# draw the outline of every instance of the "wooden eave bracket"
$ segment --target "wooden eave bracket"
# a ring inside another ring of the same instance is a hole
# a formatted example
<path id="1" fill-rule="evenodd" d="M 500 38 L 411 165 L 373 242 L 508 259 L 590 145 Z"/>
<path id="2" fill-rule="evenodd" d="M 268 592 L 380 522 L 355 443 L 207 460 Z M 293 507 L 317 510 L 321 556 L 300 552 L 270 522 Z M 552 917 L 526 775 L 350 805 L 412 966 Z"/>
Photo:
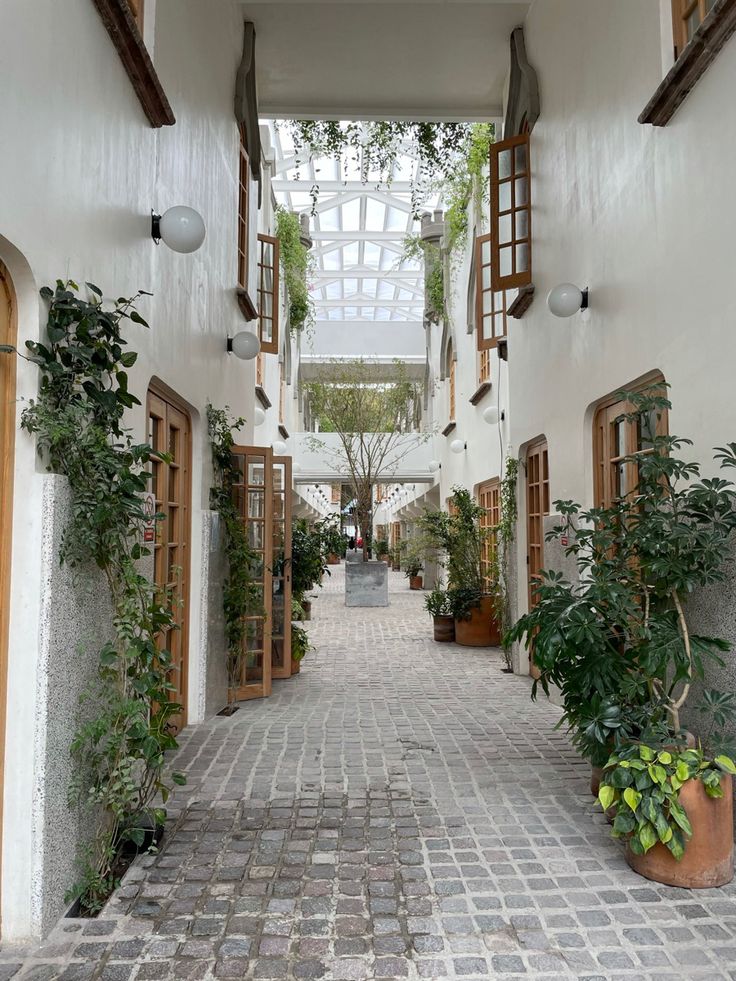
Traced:
<path id="1" fill-rule="evenodd" d="M 246 148 L 248 153 L 253 179 L 259 183 L 259 200 L 260 198 L 260 182 L 261 148 L 256 80 L 255 47 L 256 37 L 255 26 L 251 21 L 245 21 L 244 27 L 242 60 L 237 73 L 234 109 L 236 120 L 244 128 Z"/>
<path id="2" fill-rule="evenodd" d="M 129 6 L 127 0 L 92 0 L 114 45 L 141 105 L 152 127 L 158 128 L 167 125 L 173 125 L 176 120 Z"/>
<path id="3" fill-rule="evenodd" d="M 518 319 L 522 318 L 531 305 L 535 292 L 535 287 L 533 283 L 519 288 L 517 295 L 507 309 L 507 315 L 513 318 Z"/>
<path id="4" fill-rule="evenodd" d="M 491 383 L 488 381 L 483 381 L 478 387 L 475 392 L 470 398 L 469 400 L 472 405 L 477 405 L 491 389 Z"/>
<path id="5" fill-rule="evenodd" d="M 498 338 L 497 346 L 496 347 L 499 359 L 508 362 L 508 340 L 506 337 Z"/>
<path id="6" fill-rule="evenodd" d="M 736 0 L 716 0 L 715 4 L 658 87 L 638 118 L 639 123 L 665 127 L 692 90 L 697 82 L 710 66 L 721 49 L 736 30 Z"/>
<path id="7" fill-rule="evenodd" d="M 283 424 L 279 424 L 278 429 L 279 433 L 283 439 L 289 439 L 289 432 Z"/>
<path id="8" fill-rule="evenodd" d="M 264 387 L 258 384 L 255 388 L 255 393 L 256 397 L 264 409 L 269 409 L 272 405 L 272 404 L 266 393 Z"/>
<path id="9" fill-rule="evenodd" d="M 456 428 L 457 423 L 451 420 L 445 427 L 442 431 L 442 435 L 446 437 L 450 435 Z"/>
<path id="10" fill-rule="evenodd" d="M 239 286 L 236 290 L 237 301 L 240 309 L 246 321 L 255 321 L 258 317 L 258 311 L 248 291 Z"/>

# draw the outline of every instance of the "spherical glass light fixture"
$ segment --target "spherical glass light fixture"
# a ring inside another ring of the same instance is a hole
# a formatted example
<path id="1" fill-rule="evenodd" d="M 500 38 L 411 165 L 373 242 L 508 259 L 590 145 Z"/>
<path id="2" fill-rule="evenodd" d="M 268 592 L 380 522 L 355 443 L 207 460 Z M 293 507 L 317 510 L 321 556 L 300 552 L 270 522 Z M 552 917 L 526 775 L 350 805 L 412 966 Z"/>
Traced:
<path id="1" fill-rule="evenodd" d="M 233 353 L 238 358 L 242 360 L 251 360 L 257 356 L 260 351 L 260 341 L 257 335 L 249 331 L 242 331 L 227 340 L 227 351 Z"/>
<path id="2" fill-rule="evenodd" d="M 498 423 L 499 419 L 499 412 L 497 406 L 489 406 L 483 411 L 482 415 L 485 422 L 490 425 L 494 425 Z"/>
<path id="3" fill-rule="evenodd" d="M 275 456 L 284 456 L 287 450 L 287 446 L 286 443 L 280 440 L 276 440 L 272 445 L 272 449 Z"/>
<path id="4" fill-rule="evenodd" d="M 173 251 L 184 254 L 192 253 L 200 248 L 204 241 L 206 234 L 205 224 L 201 215 L 194 209 L 181 205 L 170 208 L 161 215 L 152 214 L 152 237 L 157 244 L 161 239 Z"/>
<path id="5" fill-rule="evenodd" d="M 548 294 L 547 301 L 548 308 L 553 315 L 562 318 L 567 318 L 572 316 L 580 310 L 588 308 L 588 289 L 582 290 L 572 283 L 562 283 L 552 289 Z"/>
<path id="6" fill-rule="evenodd" d="M 265 420 L 266 416 L 264 410 L 257 406 L 254 410 L 254 426 L 259 426 L 263 424 Z"/>
<path id="7" fill-rule="evenodd" d="M 439 461 L 432 459 L 428 465 L 428 469 L 431 473 L 435 473 L 439 471 L 441 465 Z"/>
<path id="8" fill-rule="evenodd" d="M 461 439 L 454 439 L 450 444 L 450 450 L 455 454 L 460 454 L 464 452 L 467 448 L 467 442 Z"/>

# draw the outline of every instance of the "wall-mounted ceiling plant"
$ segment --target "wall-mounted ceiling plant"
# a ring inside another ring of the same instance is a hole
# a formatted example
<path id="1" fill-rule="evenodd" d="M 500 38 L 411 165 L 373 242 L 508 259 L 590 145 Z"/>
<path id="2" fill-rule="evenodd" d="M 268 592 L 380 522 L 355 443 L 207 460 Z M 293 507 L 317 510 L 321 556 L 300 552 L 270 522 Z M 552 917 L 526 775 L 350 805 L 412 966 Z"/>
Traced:
<path id="1" fill-rule="evenodd" d="M 309 292 L 308 281 L 312 260 L 308 249 L 302 240 L 301 225 L 297 214 L 279 205 L 276 210 L 276 234 L 280 244 L 280 257 L 281 269 L 288 297 L 289 309 L 289 326 L 292 331 L 311 330 L 315 321 L 314 304 Z"/>

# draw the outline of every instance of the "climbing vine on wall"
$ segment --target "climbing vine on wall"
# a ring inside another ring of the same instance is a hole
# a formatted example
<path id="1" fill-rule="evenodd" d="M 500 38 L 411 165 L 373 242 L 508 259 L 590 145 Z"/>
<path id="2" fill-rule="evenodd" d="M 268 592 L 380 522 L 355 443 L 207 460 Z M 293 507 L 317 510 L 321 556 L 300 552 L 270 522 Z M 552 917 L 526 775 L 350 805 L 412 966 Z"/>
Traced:
<path id="1" fill-rule="evenodd" d="M 507 457 L 504 474 L 500 484 L 500 521 L 496 529 L 497 550 L 500 556 L 499 567 L 499 596 L 500 604 L 501 633 L 504 637 L 511 626 L 512 619 L 510 603 L 509 586 L 511 551 L 515 536 L 518 515 L 517 504 L 517 483 L 519 462 L 516 458 Z M 504 647 L 504 654 L 507 668 L 511 668 L 511 653 L 509 647 Z"/>
<path id="2" fill-rule="evenodd" d="M 406 260 L 417 260 L 423 262 L 425 267 L 426 315 L 435 322 L 439 322 L 446 315 L 445 298 L 445 282 L 444 267 L 441 250 L 437 244 L 423 240 L 420 235 L 411 235 L 405 237 L 399 262 Z"/>
<path id="3" fill-rule="evenodd" d="M 308 277 L 310 269 L 310 252 L 301 240 L 301 228 L 298 215 L 279 205 L 276 210 L 276 235 L 279 240 L 281 269 L 288 296 L 289 308 L 289 323 L 291 330 L 298 331 L 311 328 L 314 324 L 314 305 L 309 293 L 308 284 Z"/>
<path id="4" fill-rule="evenodd" d="M 245 617 L 262 615 L 262 602 L 253 573 L 258 557 L 249 546 L 245 526 L 234 500 L 233 488 L 239 479 L 239 473 L 234 463 L 232 449 L 235 444 L 234 433 L 246 423 L 244 418 L 231 418 L 227 409 L 217 409 L 208 404 L 207 409 L 208 432 L 211 446 L 215 483 L 210 492 L 211 506 L 220 516 L 223 526 L 228 572 L 223 588 L 223 607 L 228 658 L 228 701 L 230 705 L 234 702 L 240 676 L 247 623 Z"/>
<path id="5" fill-rule="evenodd" d="M 467 241 L 470 209 L 473 203 L 478 213 L 489 199 L 490 187 L 485 171 L 489 163 L 490 147 L 494 140 L 494 124 L 478 123 L 471 126 L 465 136 L 461 152 L 456 156 L 450 173 L 441 181 L 440 188 L 445 206 L 446 246 L 451 254 L 464 249 Z"/>
<path id="6" fill-rule="evenodd" d="M 90 300 L 84 300 L 76 283 L 58 280 L 55 289 L 44 287 L 40 294 L 48 304 L 47 341 L 25 343 L 41 374 L 39 394 L 23 411 L 20 425 L 34 436 L 50 471 L 67 476 L 71 495 L 71 516 L 62 536 L 60 559 L 81 578 L 97 566 L 108 585 L 113 615 L 111 639 L 100 647 L 95 683 L 85 696 L 71 750 L 77 766 L 69 802 L 85 806 L 96 829 L 80 865 L 80 875 L 66 899 L 78 898 L 84 912 L 96 912 L 117 884 L 116 863 L 125 842 L 142 847 L 153 829 L 163 825 L 170 788 L 164 777 L 164 753 L 177 745 L 169 722 L 182 708 L 173 700 L 171 653 L 161 648 L 156 639 L 175 625 L 169 596 L 161 594 L 140 568 L 151 552 L 142 544 L 147 517 L 141 499 L 149 484 L 151 461 L 167 459 L 146 443 L 135 443 L 122 421 L 125 411 L 140 402 L 128 389 L 127 370 L 137 361 L 122 333 L 126 322 L 148 326 L 134 307 L 142 294 L 104 306 L 100 289 L 87 282 Z M 172 782 L 184 783 L 183 774 L 172 773 Z"/>

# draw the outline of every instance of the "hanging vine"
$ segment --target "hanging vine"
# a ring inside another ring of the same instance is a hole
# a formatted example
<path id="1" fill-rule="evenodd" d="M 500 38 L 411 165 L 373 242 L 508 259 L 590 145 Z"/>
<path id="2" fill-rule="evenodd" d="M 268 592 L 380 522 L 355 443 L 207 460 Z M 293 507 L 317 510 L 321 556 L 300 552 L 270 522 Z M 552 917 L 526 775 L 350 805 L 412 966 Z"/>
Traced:
<path id="1" fill-rule="evenodd" d="M 403 248 L 398 264 L 406 260 L 417 260 L 424 263 L 425 272 L 426 312 L 428 317 L 436 323 L 446 316 L 445 295 L 445 277 L 441 251 L 438 245 L 433 242 L 424 241 L 419 234 L 404 237 Z"/>
<path id="2" fill-rule="evenodd" d="M 148 327 L 134 306 L 143 293 L 118 300 L 106 310 L 98 286 L 86 283 L 92 299 L 83 300 L 75 283 L 58 280 L 55 289 L 44 287 L 40 294 L 48 304 L 47 343 L 25 342 L 41 373 L 39 395 L 22 411 L 21 427 L 36 436 L 38 450 L 46 458 L 48 470 L 67 477 L 71 495 L 71 516 L 61 538 L 60 561 L 87 578 L 92 564 L 101 570 L 108 587 L 113 611 L 113 638 L 99 649 L 96 681 L 83 697 L 82 720 L 70 748 L 77 766 L 69 803 L 86 807 L 97 827 L 80 863 L 79 878 L 67 894 L 67 900 L 79 899 L 82 912 L 96 913 L 119 882 L 116 870 L 121 848 L 128 841 L 141 848 L 167 816 L 163 807 L 171 791 L 163 775 L 165 751 L 177 746 L 170 721 L 183 707 L 171 700 L 173 667 L 170 653 L 159 646 L 158 639 L 175 626 L 170 597 L 160 592 L 140 570 L 139 562 L 151 553 L 142 543 L 148 516 L 143 509 L 142 496 L 148 487 L 153 460 L 167 460 L 146 443 L 135 443 L 122 421 L 126 409 L 141 403 L 128 389 L 127 369 L 137 361 L 121 332 L 126 320 Z M 185 783 L 183 774 L 172 773 L 173 783 Z"/>
<path id="3" fill-rule="evenodd" d="M 276 235 L 279 240 L 281 269 L 289 301 L 289 323 L 291 331 L 310 330 L 314 325 L 315 319 L 314 304 L 309 293 L 308 280 L 311 264 L 310 252 L 301 240 L 301 228 L 298 215 L 281 206 L 276 208 Z"/>
<path id="4" fill-rule="evenodd" d="M 234 703 L 239 683 L 248 622 L 246 618 L 262 615 L 262 602 L 253 572 L 259 558 L 249 545 L 244 523 L 235 503 L 233 491 L 235 484 L 242 481 L 242 476 L 235 466 L 232 451 L 235 441 L 233 433 L 245 424 L 245 418 L 230 418 L 228 408 L 216 409 L 209 403 L 207 409 L 208 432 L 211 446 L 215 483 L 210 492 L 211 507 L 219 514 L 223 525 L 228 572 L 223 588 L 223 607 L 228 658 L 228 706 Z"/>
<path id="5" fill-rule="evenodd" d="M 515 537 L 518 514 L 517 505 L 517 483 L 519 462 L 516 458 L 508 457 L 505 463 L 504 475 L 500 483 L 499 507 L 500 511 L 500 521 L 495 530 L 497 547 L 500 558 L 498 565 L 499 596 L 500 606 L 498 611 L 501 621 L 501 636 L 505 637 L 512 624 L 509 589 L 509 575 L 511 556 L 511 550 Z M 511 670 L 511 649 L 504 644 L 504 656 L 507 668 Z"/>
<path id="6" fill-rule="evenodd" d="M 469 211 L 472 203 L 478 213 L 488 201 L 490 194 L 490 185 L 486 177 L 485 170 L 489 163 L 490 146 L 494 141 L 494 124 L 479 123 L 472 125 L 466 135 L 461 152 L 455 159 L 454 166 L 439 186 L 445 205 L 446 245 L 449 252 L 454 253 L 465 248 L 469 223 Z"/>

